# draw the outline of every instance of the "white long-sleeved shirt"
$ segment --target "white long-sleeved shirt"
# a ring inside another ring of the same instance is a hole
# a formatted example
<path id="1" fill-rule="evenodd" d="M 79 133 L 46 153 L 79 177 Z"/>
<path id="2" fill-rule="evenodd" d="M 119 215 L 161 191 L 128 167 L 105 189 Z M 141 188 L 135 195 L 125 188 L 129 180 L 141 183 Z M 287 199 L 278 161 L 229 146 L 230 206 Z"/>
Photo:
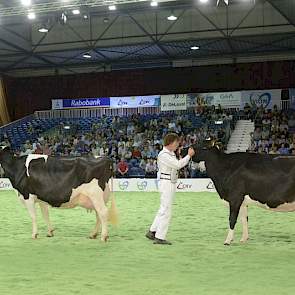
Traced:
<path id="1" fill-rule="evenodd" d="M 171 179 L 171 183 L 176 183 L 178 178 L 178 174 L 177 171 L 184 167 L 185 166 L 189 163 L 190 157 L 189 155 L 180 160 L 177 159 L 175 153 L 168 150 L 168 149 L 164 147 L 158 156 L 157 161 L 158 166 L 159 170 L 160 178 Z"/>

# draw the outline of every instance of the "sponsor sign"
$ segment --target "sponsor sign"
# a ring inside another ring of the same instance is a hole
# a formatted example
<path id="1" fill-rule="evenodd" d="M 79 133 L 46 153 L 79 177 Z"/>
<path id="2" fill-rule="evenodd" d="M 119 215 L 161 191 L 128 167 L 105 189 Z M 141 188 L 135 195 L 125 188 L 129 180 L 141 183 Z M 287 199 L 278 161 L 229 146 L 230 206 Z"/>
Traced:
<path id="1" fill-rule="evenodd" d="M 79 99 L 53 99 L 52 102 L 52 109 L 62 109 L 81 108 L 91 108 L 106 107 L 110 107 L 110 98 L 83 98 Z"/>
<path id="2" fill-rule="evenodd" d="M 158 192 L 159 186 L 159 179 L 131 179 L 114 179 L 114 191 L 121 192 Z M 176 185 L 177 189 L 177 192 L 216 192 L 214 185 L 211 179 L 205 178 L 199 179 L 179 179 Z"/>
<path id="3" fill-rule="evenodd" d="M 207 105 L 212 106 L 212 105 L 216 106 L 220 105 L 225 108 L 239 108 L 241 104 L 241 100 L 242 94 L 241 92 L 223 92 L 221 93 L 205 93 L 189 94 L 188 97 L 188 103 L 189 107 L 193 107 L 199 105 Z"/>
<path id="4" fill-rule="evenodd" d="M 13 188 L 9 179 L 5 178 L 0 178 L 0 190 L 13 190 Z"/>
<path id="5" fill-rule="evenodd" d="M 131 108 L 146 107 L 150 107 L 159 106 L 160 104 L 160 96 L 158 95 L 155 95 L 151 96 L 143 96 L 123 97 L 111 97 L 110 100 L 110 107 L 113 108 Z"/>
<path id="6" fill-rule="evenodd" d="M 274 104 L 280 107 L 281 95 L 281 89 L 274 89 L 272 90 L 260 90 L 246 91 L 242 91 L 242 95 L 241 108 L 245 108 L 244 107 L 247 102 L 251 107 L 255 106 L 258 108 L 263 105 L 263 108 L 269 109 L 273 108 Z"/>
<path id="7" fill-rule="evenodd" d="M 176 94 L 174 95 L 162 95 L 161 98 L 161 111 L 165 111 L 182 110 L 186 110 L 187 108 L 187 94 Z"/>

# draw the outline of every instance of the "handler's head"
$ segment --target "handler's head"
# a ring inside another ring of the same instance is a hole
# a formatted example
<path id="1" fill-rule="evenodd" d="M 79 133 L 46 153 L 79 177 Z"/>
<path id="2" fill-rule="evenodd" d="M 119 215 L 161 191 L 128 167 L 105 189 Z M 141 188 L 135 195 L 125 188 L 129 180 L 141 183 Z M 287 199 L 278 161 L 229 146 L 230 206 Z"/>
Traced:
<path id="1" fill-rule="evenodd" d="M 168 133 L 164 138 L 164 146 L 171 151 L 176 151 L 179 146 L 180 140 L 179 136 L 175 133 Z"/>

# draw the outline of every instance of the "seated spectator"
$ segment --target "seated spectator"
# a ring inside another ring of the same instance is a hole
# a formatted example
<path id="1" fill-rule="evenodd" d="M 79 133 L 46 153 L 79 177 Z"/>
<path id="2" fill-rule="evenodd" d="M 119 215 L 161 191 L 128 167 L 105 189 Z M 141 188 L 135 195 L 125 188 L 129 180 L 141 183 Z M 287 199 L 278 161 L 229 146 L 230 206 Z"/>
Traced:
<path id="1" fill-rule="evenodd" d="M 96 144 L 93 144 L 91 148 L 91 152 L 94 157 L 99 157 L 100 153 L 100 150 Z"/>
<path id="2" fill-rule="evenodd" d="M 286 144 L 282 144 L 278 151 L 280 154 L 289 154 L 289 145 L 285 143 Z"/>
<path id="3" fill-rule="evenodd" d="M 33 153 L 36 154 L 43 154 L 43 150 L 39 142 L 38 144 L 37 142 L 36 147 L 36 148 Z"/>
<path id="4" fill-rule="evenodd" d="M 266 129 L 268 128 L 264 126 L 261 133 L 261 138 L 264 140 L 268 139 L 270 135 L 270 133 L 268 129 Z"/>
<path id="5" fill-rule="evenodd" d="M 151 178 L 156 177 L 157 169 L 157 167 L 153 159 L 148 159 L 147 162 L 145 170 L 146 174 L 147 179 L 148 178 Z"/>
<path id="6" fill-rule="evenodd" d="M 142 158 L 140 161 L 139 166 L 141 169 L 145 171 L 146 167 L 146 158 Z"/>
<path id="7" fill-rule="evenodd" d="M 280 131 L 288 130 L 288 122 L 286 121 L 282 121 L 282 122 L 279 127 Z"/>
<path id="8" fill-rule="evenodd" d="M 121 161 L 118 163 L 117 168 L 117 177 L 121 178 L 126 177 L 128 177 L 128 172 L 129 170 L 127 162 L 123 159 L 125 158 L 121 158 Z"/>
<path id="9" fill-rule="evenodd" d="M 247 102 L 244 107 L 244 113 L 246 116 L 250 116 L 251 112 L 251 108 L 249 104 Z"/>
<path id="10" fill-rule="evenodd" d="M 119 142 L 118 155 L 120 157 L 125 157 L 126 151 L 124 144 L 121 142 Z"/>
<path id="11" fill-rule="evenodd" d="M 136 147 L 135 147 L 132 152 L 132 157 L 136 158 L 140 158 L 141 157 L 141 153 L 139 149 Z"/>
<path id="12" fill-rule="evenodd" d="M 277 151 L 277 146 L 273 144 L 270 149 L 269 152 L 269 154 L 279 154 L 278 149 Z"/>
<path id="13" fill-rule="evenodd" d="M 291 115 L 288 121 L 288 125 L 290 128 L 295 127 L 295 116 L 293 115 Z"/>
<path id="14" fill-rule="evenodd" d="M 125 154 L 125 157 L 123 157 L 127 160 L 130 160 L 132 156 L 132 154 L 131 149 L 128 148 Z"/>
<path id="15" fill-rule="evenodd" d="M 261 141 L 262 135 L 260 128 L 256 128 L 253 134 L 253 140 L 256 142 L 258 142 L 260 139 Z"/>

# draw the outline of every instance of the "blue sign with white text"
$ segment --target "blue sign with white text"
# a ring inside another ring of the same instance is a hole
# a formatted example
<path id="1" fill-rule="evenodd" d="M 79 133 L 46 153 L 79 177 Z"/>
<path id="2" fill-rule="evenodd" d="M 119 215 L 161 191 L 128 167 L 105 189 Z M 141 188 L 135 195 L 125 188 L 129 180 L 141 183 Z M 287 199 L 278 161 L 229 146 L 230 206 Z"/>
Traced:
<path id="1" fill-rule="evenodd" d="M 52 109 L 60 109 L 79 108 L 89 108 L 106 107 L 110 107 L 110 98 L 83 98 L 79 99 L 56 99 L 52 100 Z"/>

